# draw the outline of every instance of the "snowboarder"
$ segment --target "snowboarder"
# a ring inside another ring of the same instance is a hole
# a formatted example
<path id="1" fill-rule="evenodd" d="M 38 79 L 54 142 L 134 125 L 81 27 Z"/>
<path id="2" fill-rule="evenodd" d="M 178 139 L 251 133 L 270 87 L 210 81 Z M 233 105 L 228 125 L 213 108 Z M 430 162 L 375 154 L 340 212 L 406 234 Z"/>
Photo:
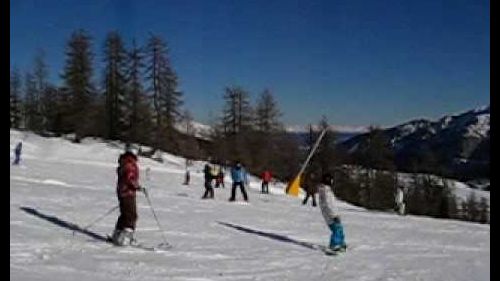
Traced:
<path id="1" fill-rule="evenodd" d="M 219 188 L 221 185 L 223 189 L 224 187 L 225 189 L 224 178 L 224 173 L 222 167 L 219 167 L 219 171 L 216 178 L 216 183 L 215 188 Z"/>
<path id="2" fill-rule="evenodd" d="M 262 174 L 261 177 L 262 181 L 261 188 L 261 193 L 266 194 L 270 193 L 269 192 L 269 182 L 271 181 L 272 177 L 272 175 L 270 171 L 269 170 L 265 170 Z"/>
<path id="3" fill-rule="evenodd" d="M 396 212 L 400 215 L 404 215 L 405 213 L 405 212 L 404 191 L 402 186 L 398 186 L 396 192 L 395 197 L 395 201 L 396 207 L 395 205 Z"/>
<path id="4" fill-rule="evenodd" d="M 115 229 L 112 236 L 112 242 L 116 245 L 121 246 L 135 243 L 134 234 L 137 219 L 136 196 L 136 192 L 144 190 L 139 186 L 139 168 L 137 163 L 138 159 L 132 148 L 128 148 L 126 152 L 120 155 L 118 161 L 119 165 L 117 169 L 118 180 L 117 185 L 117 195 L 119 203 L 120 215 L 116 223 Z"/>
<path id="5" fill-rule="evenodd" d="M 203 196 L 202 195 L 202 199 L 211 198 L 213 199 L 214 197 L 214 191 L 212 186 L 212 182 L 213 178 L 211 170 L 212 170 L 208 163 L 206 164 L 203 171 L 205 180 L 204 182 L 205 192 Z"/>
<path id="6" fill-rule="evenodd" d="M 232 185 L 231 196 L 228 201 L 235 201 L 236 187 L 240 187 L 241 192 L 245 201 L 248 201 L 248 197 L 245 188 L 245 183 L 248 184 L 248 181 L 247 174 L 241 163 L 238 160 L 233 167 L 231 169 L 231 176 L 233 183 Z"/>
<path id="7" fill-rule="evenodd" d="M 302 188 L 306 191 L 306 195 L 302 203 L 304 205 L 306 205 L 309 198 L 311 197 L 312 199 L 312 206 L 315 207 L 317 206 L 316 201 L 315 195 L 318 191 L 318 184 L 319 184 L 315 175 L 313 172 L 311 172 L 306 174 L 302 184 Z"/>
<path id="8" fill-rule="evenodd" d="M 336 251 L 345 250 L 347 246 L 345 242 L 343 227 L 340 217 L 337 210 L 334 205 L 335 198 L 334 194 L 332 190 L 333 181 L 332 177 L 329 173 L 325 173 L 322 177 L 321 184 L 318 185 L 319 199 L 319 203 L 321 212 L 324 218 L 326 223 L 331 231 L 330 241 L 329 245 L 329 249 L 336 252 Z"/>
<path id="9" fill-rule="evenodd" d="M 15 159 L 13 163 L 14 165 L 18 165 L 19 164 L 22 150 L 22 142 L 19 142 L 16 146 L 14 151 L 15 157 Z"/>

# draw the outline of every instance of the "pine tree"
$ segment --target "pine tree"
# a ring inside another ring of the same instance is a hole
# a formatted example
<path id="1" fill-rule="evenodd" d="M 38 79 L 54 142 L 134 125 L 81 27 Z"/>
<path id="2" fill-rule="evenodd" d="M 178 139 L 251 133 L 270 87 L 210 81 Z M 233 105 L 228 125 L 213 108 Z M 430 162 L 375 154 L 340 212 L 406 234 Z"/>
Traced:
<path id="1" fill-rule="evenodd" d="M 135 40 L 133 40 L 131 49 L 128 58 L 128 69 L 129 67 L 128 77 L 129 103 L 130 109 L 129 130 L 130 134 L 129 137 L 130 141 L 135 142 L 142 140 L 148 142 L 150 141 L 150 130 L 151 125 L 150 110 L 149 106 L 142 83 L 142 76 L 141 74 L 144 68 L 144 61 L 143 63 L 144 56 L 142 48 L 138 47 Z"/>
<path id="2" fill-rule="evenodd" d="M 240 87 L 235 86 L 231 87 L 226 87 L 224 97 L 225 103 L 222 120 L 223 131 L 227 136 L 231 135 L 235 135 L 239 134 L 243 132 L 248 132 L 253 126 L 252 122 L 253 110 L 250 103 L 249 98 L 249 94 L 244 90 Z"/>
<path id="3" fill-rule="evenodd" d="M 91 38 L 83 29 L 73 32 L 67 44 L 66 51 L 66 61 L 62 77 L 64 82 L 65 92 L 68 96 L 68 111 L 65 116 L 67 129 L 75 133 L 75 140 L 78 141 L 84 136 L 91 132 L 92 120 L 90 117 L 94 105 L 95 91 L 94 87 L 92 83 L 93 68 L 92 64 L 93 54 L 91 50 Z"/>
<path id="4" fill-rule="evenodd" d="M 260 96 L 255 109 L 256 127 L 257 131 L 267 134 L 278 131 L 283 127 L 279 119 L 281 113 L 278 108 L 277 104 L 271 92 L 267 89 L 262 92 Z"/>
<path id="5" fill-rule="evenodd" d="M 460 219 L 460 217 L 457 200 L 456 196 L 452 193 L 450 193 L 448 197 L 448 218 L 456 219 Z"/>
<path id="6" fill-rule="evenodd" d="M 59 90 L 55 87 L 49 84 L 47 84 L 41 96 L 41 100 L 40 100 L 44 122 L 44 129 L 51 132 L 56 133 L 61 132 L 61 121 L 62 111 Z"/>
<path id="7" fill-rule="evenodd" d="M 396 191 L 396 175 L 391 171 L 382 171 L 378 170 L 373 173 L 373 178 L 371 179 L 371 183 L 370 194 L 371 192 L 370 200 L 371 198 L 370 206 L 371 208 L 385 210 L 394 208 L 394 198 Z"/>
<path id="8" fill-rule="evenodd" d="M 163 137 L 166 137 L 165 133 L 172 133 L 174 125 L 181 115 L 180 110 L 182 103 L 182 92 L 177 90 L 178 83 L 176 75 L 171 66 L 167 53 L 168 49 L 166 43 L 158 36 L 152 35 L 149 39 L 147 47 L 147 54 L 148 60 L 147 65 L 147 78 L 150 83 L 149 92 L 150 90 L 153 100 L 155 129 L 156 131 L 156 145 L 159 146 Z"/>
<path id="9" fill-rule="evenodd" d="M 42 125 L 41 115 L 39 111 L 39 104 L 40 102 L 37 89 L 36 81 L 32 73 L 26 71 L 25 78 L 24 86 L 25 92 L 25 111 L 26 129 L 38 132 L 41 131 Z"/>
<path id="10" fill-rule="evenodd" d="M 44 107 L 46 104 L 42 101 L 46 100 L 45 94 L 47 94 L 48 80 L 48 68 L 45 62 L 45 52 L 41 49 L 39 49 L 34 59 L 34 65 L 33 76 L 35 83 L 35 94 L 37 102 L 34 106 L 34 110 L 39 116 L 37 122 L 39 122 L 39 130 L 47 130 L 47 121 L 46 110 Z"/>
<path id="11" fill-rule="evenodd" d="M 436 187 L 441 191 L 439 195 L 439 203 L 437 213 L 437 217 L 442 218 L 453 218 L 455 215 L 456 211 L 456 207 L 455 207 L 451 204 L 452 200 L 449 198 L 451 198 L 455 199 L 450 189 L 449 184 L 447 180 L 443 180 L 443 185 L 441 186 Z"/>
<path id="12" fill-rule="evenodd" d="M 339 159 L 337 152 L 336 146 L 336 142 L 337 136 L 335 132 L 331 130 L 326 116 L 322 116 L 322 118 L 319 123 L 319 130 L 317 134 L 319 138 L 319 131 L 327 130 L 318 146 L 317 150 L 311 164 L 312 166 L 316 165 L 318 170 L 320 173 L 327 172 L 332 173 L 335 168 L 341 163 L 341 159 Z"/>
<path id="13" fill-rule="evenodd" d="M 489 223 L 489 206 L 486 198 L 485 197 L 481 197 L 478 208 L 479 208 L 479 217 L 478 221 L 481 223 Z"/>
<path id="14" fill-rule="evenodd" d="M 10 77 L 10 128 L 19 129 L 21 125 L 22 119 L 22 107 L 21 90 L 22 92 L 21 83 L 21 78 L 18 69 L 14 68 L 11 72 Z"/>
<path id="15" fill-rule="evenodd" d="M 467 219 L 470 221 L 477 221 L 479 220 L 479 216 L 480 214 L 477 202 L 476 196 L 474 192 L 472 192 L 468 195 L 466 203 L 467 205 L 468 215 Z"/>
<path id="16" fill-rule="evenodd" d="M 124 139 L 127 134 L 128 113 L 126 91 L 126 71 L 127 53 L 120 35 L 118 32 L 110 32 L 106 37 L 104 49 L 105 56 L 104 57 L 105 66 L 103 83 L 104 87 L 106 119 L 106 135 L 108 139 Z"/>
<path id="17" fill-rule="evenodd" d="M 383 131 L 379 128 L 373 127 L 369 128 L 368 136 L 365 142 L 361 143 L 357 153 L 356 152 L 356 157 L 359 163 L 364 166 L 376 169 L 391 170 L 395 169 L 394 160 L 394 153 L 392 152 L 388 138 L 385 136 Z"/>
<path id="18" fill-rule="evenodd" d="M 417 215 L 425 215 L 427 211 L 427 204 L 425 196 L 425 185 L 422 176 L 417 174 L 412 174 L 412 185 L 408 193 L 407 198 L 407 206 L 408 212 Z"/>

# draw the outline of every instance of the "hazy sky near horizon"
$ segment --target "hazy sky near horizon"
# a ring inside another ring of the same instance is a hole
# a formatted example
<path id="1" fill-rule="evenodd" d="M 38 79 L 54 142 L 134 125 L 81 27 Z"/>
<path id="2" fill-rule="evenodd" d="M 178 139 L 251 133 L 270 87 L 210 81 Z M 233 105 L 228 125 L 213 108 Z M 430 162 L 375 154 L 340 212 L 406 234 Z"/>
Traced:
<path id="1" fill-rule="evenodd" d="M 273 92 L 283 113 L 282 121 L 289 125 L 303 125 L 318 122 L 322 115 L 326 115 L 330 123 L 338 125 L 371 125 L 390 126 L 416 118 L 434 118 L 489 104 L 490 92 L 490 2 L 482 0 L 427 0 L 411 1 L 389 0 L 376 1 L 344 0 L 239 0 L 156 0 L 10 0 L 10 48 L 11 68 L 15 66 L 24 72 L 30 68 L 37 49 L 44 49 L 52 82 L 61 83 L 60 74 L 63 68 L 65 44 L 73 31 L 79 28 L 87 30 L 92 37 L 95 56 L 95 83 L 101 75 L 103 41 L 107 32 L 118 29 L 128 45 L 134 37 L 141 44 L 145 43 L 150 32 L 160 35 L 167 41 L 172 64 L 180 79 L 180 88 L 184 93 L 185 108 L 189 109 L 197 121 L 209 124 L 219 113 L 223 104 L 222 96 L 226 86 L 237 85 L 249 91 L 253 101 L 266 87 Z"/>

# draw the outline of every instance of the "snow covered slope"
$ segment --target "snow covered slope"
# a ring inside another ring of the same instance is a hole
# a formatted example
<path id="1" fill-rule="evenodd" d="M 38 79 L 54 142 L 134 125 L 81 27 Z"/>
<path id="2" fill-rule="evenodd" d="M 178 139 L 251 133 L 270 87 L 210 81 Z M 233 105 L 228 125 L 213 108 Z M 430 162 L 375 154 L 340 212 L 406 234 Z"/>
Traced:
<path id="1" fill-rule="evenodd" d="M 10 145 L 11 152 L 18 140 L 23 139 L 23 159 L 20 166 L 12 166 L 10 172 L 10 280 L 49 280 L 53 281 L 80 280 L 187 280 L 351 280 L 355 281 L 386 280 L 489 280 L 490 266 L 490 226 L 463 222 L 410 216 L 402 217 L 386 213 L 369 211 L 340 202 L 339 209 L 343 216 L 347 241 L 351 248 L 343 255 L 331 257 L 311 248 L 310 244 L 326 244 L 330 234 L 317 208 L 302 206 L 299 199 L 283 195 L 283 186 L 270 187 L 271 195 L 258 194 L 259 183 L 253 179 L 249 193 L 250 204 L 228 203 L 230 188 L 216 189 L 215 200 L 200 200 L 203 190 L 201 168 L 204 163 L 195 163 L 191 186 L 183 186 L 183 158 L 165 154 L 169 161 L 160 163 L 140 158 L 142 182 L 147 187 L 158 216 L 165 230 L 165 236 L 175 247 L 168 252 L 151 252 L 130 248 L 117 248 L 101 241 L 101 237 L 112 231 L 116 218 L 116 212 L 105 218 L 86 233 L 72 234 L 75 224 L 84 226 L 117 204 L 115 197 L 115 168 L 120 149 L 111 144 L 104 144 L 89 140 L 81 144 L 74 144 L 58 138 L 48 139 L 11 130 Z M 139 194 L 137 236 L 140 241 L 153 244 L 162 240 L 145 198 Z M 146 177 L 145 170 L 149 166 L 151 172 Z"/>

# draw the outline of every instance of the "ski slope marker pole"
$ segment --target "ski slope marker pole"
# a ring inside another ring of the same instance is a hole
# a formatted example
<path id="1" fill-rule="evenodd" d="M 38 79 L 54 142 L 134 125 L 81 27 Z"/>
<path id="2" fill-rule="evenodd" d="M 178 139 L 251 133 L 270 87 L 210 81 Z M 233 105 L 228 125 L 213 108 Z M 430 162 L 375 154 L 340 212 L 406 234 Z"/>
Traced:
<path id="1" fill-rule="evenodd" d="M 299 177 L 301 177 L 310 161 L 315 152 L 318 147 L 321 140 L 325 134 L 328 129 L 329 128 L 325 128 L 321 133 L 316 141 L 316 142 L 309 153 L 306 160 L 300 169 L 299 173 L 298 173 L 290 184 L 286 191 L 287 194 L 292 194 L 296 196 L 298 195 L 298 185 Z M 290 188 L 291 190 L 293 185 L 295 192 L 290 192 Z"/>

